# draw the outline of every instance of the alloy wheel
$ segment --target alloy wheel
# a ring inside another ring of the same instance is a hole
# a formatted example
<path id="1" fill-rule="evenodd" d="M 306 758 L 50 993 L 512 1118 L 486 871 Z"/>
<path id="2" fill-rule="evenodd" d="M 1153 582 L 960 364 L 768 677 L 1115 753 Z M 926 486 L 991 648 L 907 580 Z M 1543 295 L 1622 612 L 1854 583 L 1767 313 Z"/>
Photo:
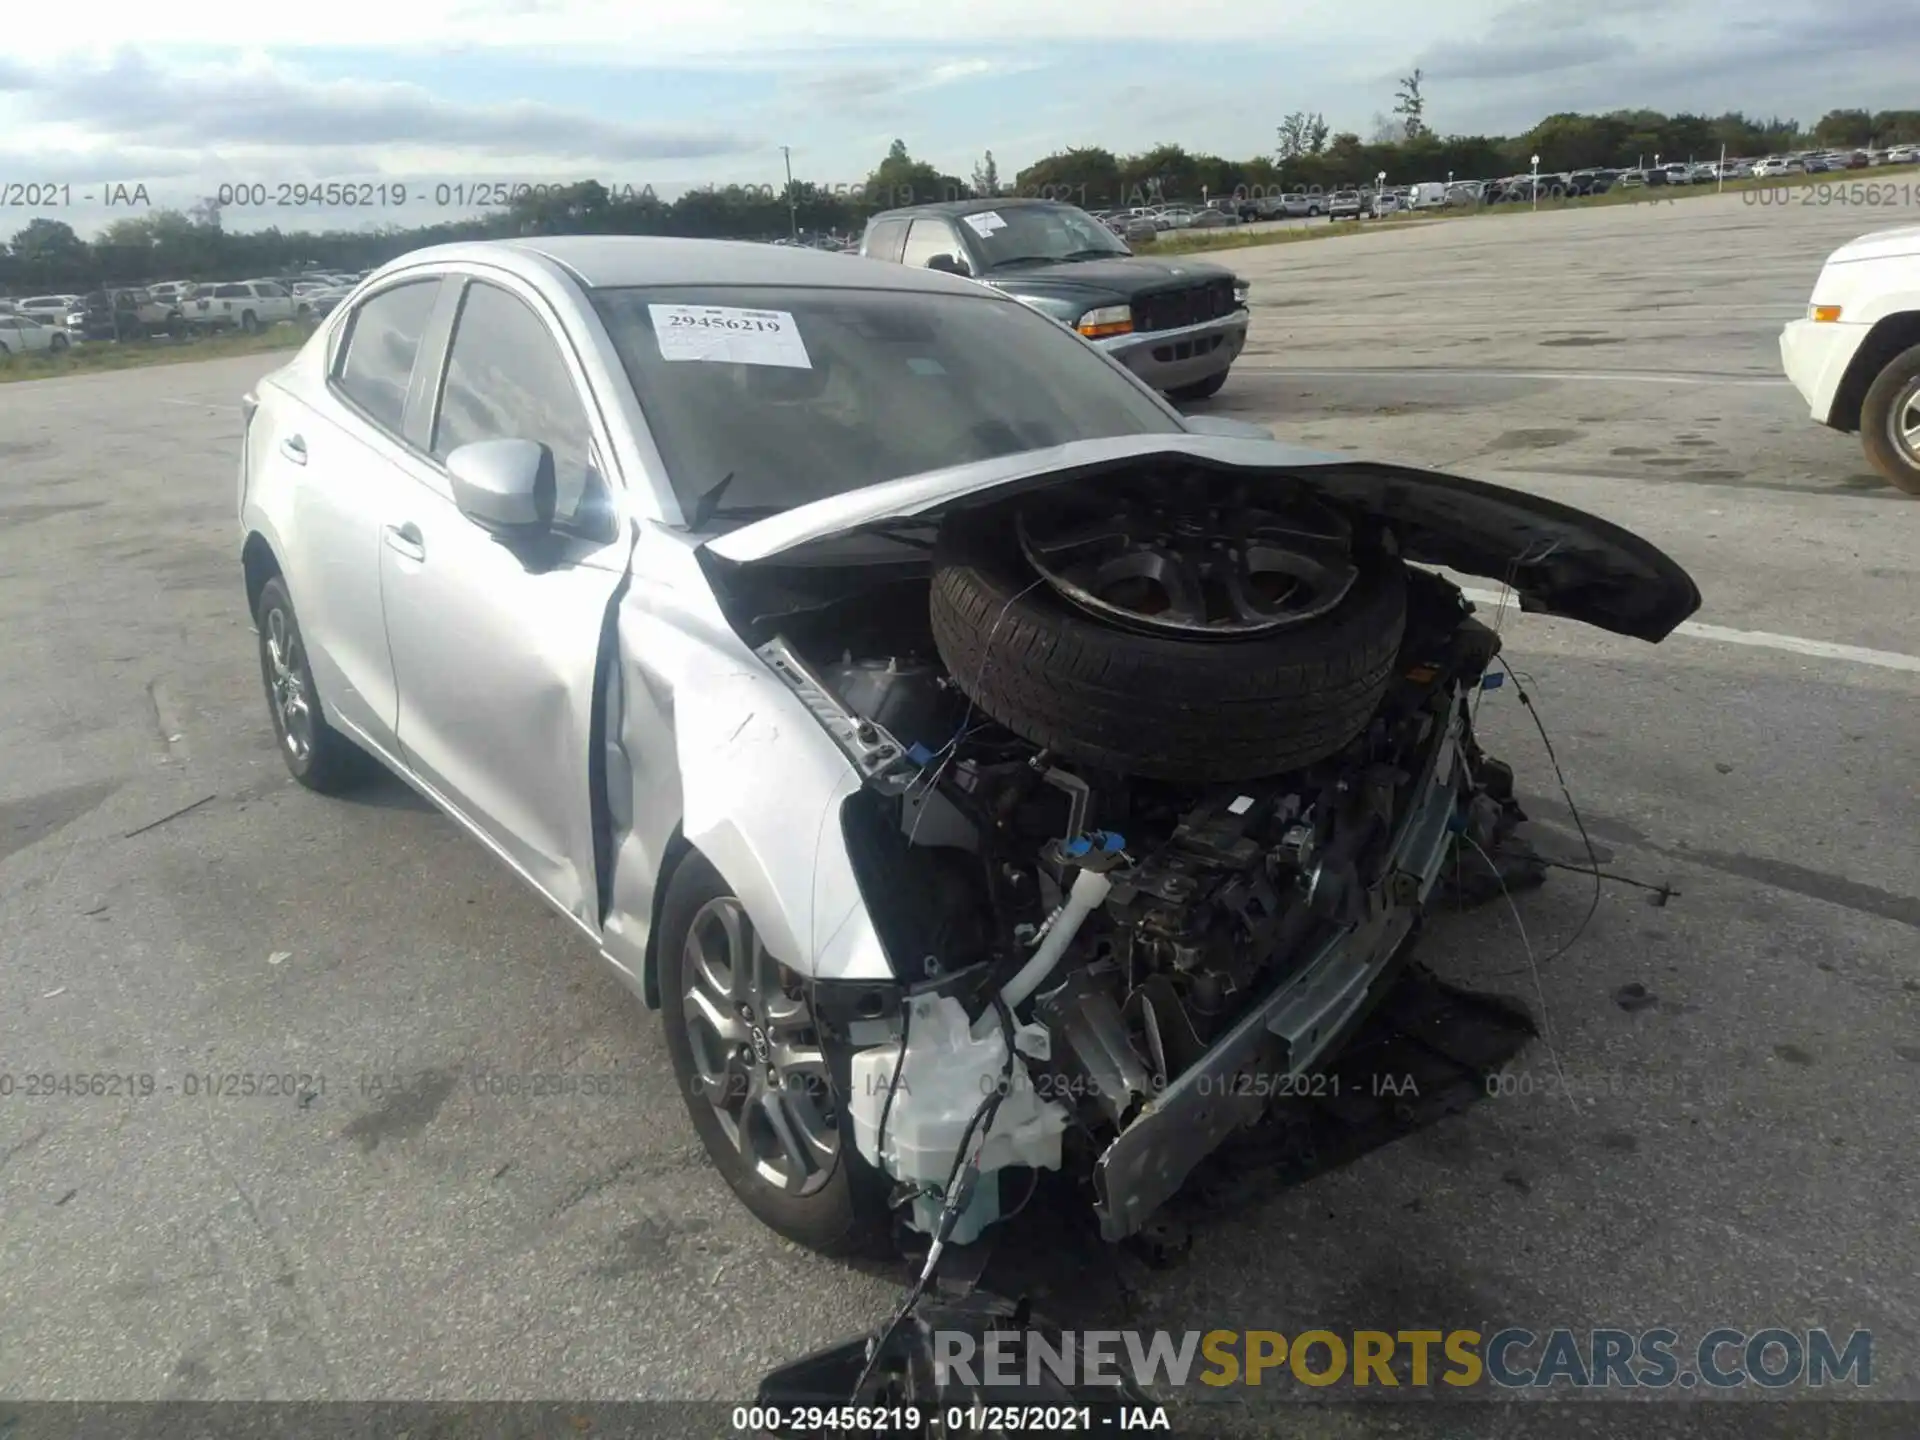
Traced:
<path id="1" fill-rule="evenodd" d="M 296 763 L 303 761 L 311 754 L 314 740 L 313 717 L 307 686 L 304 650 L 297 623 L 287 610 L 277 607 L 268 612 L 263 642 L 266 676 L 275 723 L 283 743 Z"/>
<path id="2" fill-rule="evenodd" d="M 712 899 L 697 912 L 687 932 L 682 968 L 685 1020 L 698 1088 L 715 1112 L 743 1167 L 774 1189 L 799 1197 L 816 1192 L 831 1178 L 839 1154 L 840 1136 L 826 1061 L 800 979 L 769 955 L 739 900 L 729 896 Z"/>
<path id="3" fill-rule="evenodd" d="M 1162 496 L 1104 493 L 1097 508 L 1036 506 L 1017 517 L 1018 538 L 1028 563 L 1061 598 L 1091 614 L 1126 628 L 1198 638 L 1240 639 L 1303 623 L 1330 612 L 1346 597 L 1358 576 L 1351 525 L 1333 509 L 1303 497 L 1275 505 L 1235 494 L 1169 501 Z"/>
<path id="4" fill-rule="evenodd" d="M 1909 465 L 1920 468 L 1920 377 L 1915 377 L 1897 398 L 1889 410 L 1888 427 L 1889 438 L 1895 448 Z"/>

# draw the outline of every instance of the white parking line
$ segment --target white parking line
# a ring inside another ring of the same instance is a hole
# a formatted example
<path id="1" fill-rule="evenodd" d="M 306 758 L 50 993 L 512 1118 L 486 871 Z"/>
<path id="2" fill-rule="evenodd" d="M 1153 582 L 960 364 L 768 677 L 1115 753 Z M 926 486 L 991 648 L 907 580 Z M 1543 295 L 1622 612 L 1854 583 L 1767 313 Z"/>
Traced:
<path id="1" fill-rule="evenodd" d="M 1916 656 L 1768 632 L 1752 631 L 1683 621 L 1674 634 L 1724 643 L 1757 647 L 1911 673 L 1920 673 L 1920 656 Z M 1476 604 L 1497 608 L 1502 597 L 1496 592 L 1462 587 L 1462 593 Z M 1517 597 L 1508 596 L 1509 613 L 1520 614 Z"/>
<path id="2" fill-rule="evenodd" d="M 1621 384 L 1777 388 L 1791 384 L 1785 378 L 1754 378 L 1650 372 L 1529 370 L 1433 368 L 1429 369 L 1392 369 L 1361 367 L 1314 369 L 1241 362 L 1235 369 L 1236 373 L 1244 372 L 1305 378 L 1462 379 L 1572 381 Z"/>

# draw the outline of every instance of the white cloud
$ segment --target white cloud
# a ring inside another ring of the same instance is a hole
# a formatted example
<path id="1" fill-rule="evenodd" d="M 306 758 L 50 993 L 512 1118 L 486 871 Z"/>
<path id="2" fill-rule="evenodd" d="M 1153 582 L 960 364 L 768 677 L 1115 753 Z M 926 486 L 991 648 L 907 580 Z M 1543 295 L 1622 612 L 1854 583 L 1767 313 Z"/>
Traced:
<path id="1" fill-rule="evenodd" d="M 35 70 L 16 64 L 0 77 L 0 89 L 13 92 L 14 106 L 29 126 L 127 138 L 158 148 L 195 148 L 214 153 L 233 146 L 250 153 L 286 149 L 409 146 L 493 157 L 536 155 L 554 160 L 613 161 L 713 157 L 758 148 L 757 142 L 698 124 L 672 128 L 641 126 L 518 99 L 487 106 L 453 103 L 414 83 L 308 79 L 259 55 L 235 63 L 166 67 L 128 50 L 101 66 L 49 65 Z"/>
<path id="2" fill-rule="evenodd" d="M 116 10 L 112 30 L 117 45 L 231 47 L 247 42 L 272 47 L 442 47 L 455 35 L 463 48 L 502 48 L 530 54 L 564 50 L 645 65 L 684 55 L 728 56 L 746 52 L 853 44 L 1056 39 L 1227 41 L 1261 38 L 1299 43 L 1354 34 L 1357 23 L 1381 37 L 1431 11 L 1408 0 L 1374 0 L 1378 18 L 1369 24 L 1344 0 L 1303 0 L 1283 8 L 1257 0 L 1189 0 L 1176 11 L 1113 0 L 976 0 L 962 11 L 908 0 L 708 0 L 696 5 L 639 0 L 332 0 L 323 5 L 262 6 L 255 0 L 175 0 L 169 5 Z M 86 49 L 85 30 L 56 8 L 35 6 L 8 18 L 8 46 L 12 54 L 43 56 Z M 1496 7 L 1483 0 L 1457 0 L 1446 17 L 1446 26 L 1470 22 Z"/>

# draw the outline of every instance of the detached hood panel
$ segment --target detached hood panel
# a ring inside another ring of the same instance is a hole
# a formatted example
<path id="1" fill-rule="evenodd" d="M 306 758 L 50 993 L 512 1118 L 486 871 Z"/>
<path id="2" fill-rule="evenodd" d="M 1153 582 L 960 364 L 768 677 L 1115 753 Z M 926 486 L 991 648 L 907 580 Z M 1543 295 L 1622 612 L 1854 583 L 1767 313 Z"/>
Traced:
<path id="1" fill-rule="evenodd" d="M 949 511 L 1006 500 L 1034 490 L 1136 469 L 1143 464 L 1188 464 L 1297 484 L 1329 501 L 1378 517 L 1392 526 L 1406 559 L 1511 584 L 1526 611 L 1571 619 L 1626 636 L 1658 643 L 1700 608 L 1700 592 L 1686 571 L 1649 541 L 1596 516 L 1522 491 L 1430 470 L 1361 461 L 1271 441 L 1183 434 L 1125 436 L 1012 455 L 924 474 L 824 499 L 746 526 L 706 543 L 709 554 L 740 565 L 770 560 L 809 544 L 885 522 L 935 519 Z"/>

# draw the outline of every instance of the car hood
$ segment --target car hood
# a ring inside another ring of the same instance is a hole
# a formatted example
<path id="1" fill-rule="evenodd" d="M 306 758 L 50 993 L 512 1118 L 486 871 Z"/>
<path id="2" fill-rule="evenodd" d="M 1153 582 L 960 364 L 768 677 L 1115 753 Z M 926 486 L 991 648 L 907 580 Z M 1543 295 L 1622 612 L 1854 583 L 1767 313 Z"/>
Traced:
<path id="1" fill-rule="evenodd" d="M 1829 263 L 1846 263 L 1873 260 L 1910 257 L 1920 255 L 1920 226 L 1904 226 L 1873 232 L 1859 237 L 1842 246 L 1830 256 Z"/>
<path id="2" fill-rule="evenodd" d="M 1525 492 L 1440 472 L 1313 451 L 1275 441 L 1187 434 L 1121 436 L 999 457 L 908 477 L 810 503 L 707 540 L 704 550 L 723 561 L 744 565 L 767 561 L 807 545 L 888 521 L 922 520 L 1046 487 L 1123 471 L 1144 461 L 1175 459 L 1228 471 L 1262 473 L 1302 485 L 1325 499 L 1389 521 L 1406 559 L 1512 584 L 1524 610 L 1576 620 L 1622 635 L 1658 643 L 1701 607 L 1700 592 L 1687 572 L 1651 543 L 1599 517 Z"/>
<path id="3" fill-rule="evenodd" d="M 985 284 L 1015 292 L 1028 285 L 1042 285 L 1051 290 L 1064 287 L 1094 289 L 1125 297 L 1213 280 L 1233 278 L 1233 271 L 1205 262 L 1164 260 L 1124 256 L 1110 259 L 1064 262 L 1042 266 L 1019 266 L 1003 271 L 990 271 L 980 277 Z"/>

